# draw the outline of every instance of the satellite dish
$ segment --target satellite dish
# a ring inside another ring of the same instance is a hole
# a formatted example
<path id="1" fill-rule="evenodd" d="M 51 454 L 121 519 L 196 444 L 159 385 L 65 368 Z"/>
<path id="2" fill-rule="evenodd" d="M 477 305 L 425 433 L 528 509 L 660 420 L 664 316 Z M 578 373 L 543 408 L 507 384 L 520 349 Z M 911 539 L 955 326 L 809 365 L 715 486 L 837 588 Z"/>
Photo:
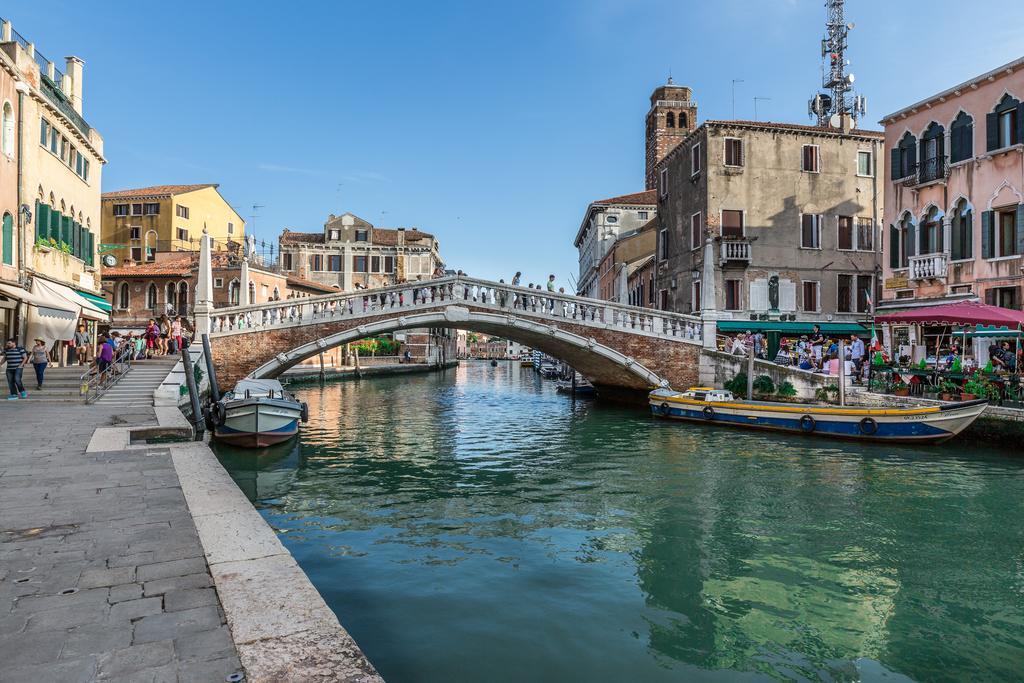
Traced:
<path id="1" fill-rule="evenodd" d="M 829 122 L 831 127 L 836 128 L 841 128 L 841 118 L 839 114 L 835 114 L 830 117 Z"/>
<path id="2" fill-rule="evenodd" d="M 855 79 L 855 77 L 853 73 L 851 73 L 847 75 L 847 80 L 849 84 L 853 84 Z"/>

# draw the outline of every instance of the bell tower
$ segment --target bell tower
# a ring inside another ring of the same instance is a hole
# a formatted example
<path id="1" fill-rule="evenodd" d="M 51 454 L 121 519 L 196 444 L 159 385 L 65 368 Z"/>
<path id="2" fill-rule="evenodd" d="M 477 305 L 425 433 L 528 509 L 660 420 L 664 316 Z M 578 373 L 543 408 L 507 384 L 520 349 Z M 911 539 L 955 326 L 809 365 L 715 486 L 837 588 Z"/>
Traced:
<path id="1" fill-rule="evenodd" d="M 665 85 L 657 87 L 650 96 L 651 107 L 646 117 L 646 144 L 645 189 L 655 189 L 657 185 L 657 164 L 691 132 L 696 128 L 697 104 L 692 98 L 692 90 L 688 87 L 675 85 L 670 77 Z"/>

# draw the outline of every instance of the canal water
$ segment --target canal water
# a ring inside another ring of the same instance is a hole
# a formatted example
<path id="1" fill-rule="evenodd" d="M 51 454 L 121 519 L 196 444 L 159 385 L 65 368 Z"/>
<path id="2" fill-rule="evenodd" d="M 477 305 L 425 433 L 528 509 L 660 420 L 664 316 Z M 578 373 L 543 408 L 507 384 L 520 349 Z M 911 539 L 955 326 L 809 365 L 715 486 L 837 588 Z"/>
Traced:
<path id="1" fill-rule="evenodd" d="M 1024 460 L 962 439 L 941 447 L 893 447 L 751 433 L 655 420 L 642 411 L 571 400 L 519 364 L 466 363 L 442 374 L 409 375 L 298 388 L 311 413 L 299 440 L 263 453 L 218 449 L 223 461 L 387 681 L 672 681 L 792 679 L 803 680 L 1019 680 L 1024 678 Z"/>

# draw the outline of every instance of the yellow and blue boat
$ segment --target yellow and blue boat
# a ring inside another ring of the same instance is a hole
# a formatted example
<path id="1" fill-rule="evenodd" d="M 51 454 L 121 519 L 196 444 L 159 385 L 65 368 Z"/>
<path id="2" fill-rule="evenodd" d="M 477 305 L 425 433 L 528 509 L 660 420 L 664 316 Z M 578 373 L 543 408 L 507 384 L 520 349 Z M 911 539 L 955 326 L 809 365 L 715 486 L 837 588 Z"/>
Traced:
<path id="1" fill-rule="evenodd" d="M 970 425 L 985 409 L 987 400 L 978 400 L 932 406 L 897 408 L 816 405 L 736 399 L 730 391 L 705 387 L 695 387 L 682 392 L 658 388 L 650 393 L 649 402 L 654 416 L 726 426 L 770 430 L 847 439 L 911 442 L 939 442 L 955 437 Z"/>

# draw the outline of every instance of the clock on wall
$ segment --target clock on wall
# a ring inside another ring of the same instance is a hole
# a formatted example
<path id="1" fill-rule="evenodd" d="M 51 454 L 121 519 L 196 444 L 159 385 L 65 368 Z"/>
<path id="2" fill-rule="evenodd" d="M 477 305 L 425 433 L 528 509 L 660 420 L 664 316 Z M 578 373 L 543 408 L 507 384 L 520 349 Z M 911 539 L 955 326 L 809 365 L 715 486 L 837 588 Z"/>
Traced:
<path id="1" fill-rule="evenodd" d="M 104 267 L 112 267 L 116 266 L 117 262 L 116 258 L 112 254 L 107 254 L 102 257 L 102 263 Z"/>

